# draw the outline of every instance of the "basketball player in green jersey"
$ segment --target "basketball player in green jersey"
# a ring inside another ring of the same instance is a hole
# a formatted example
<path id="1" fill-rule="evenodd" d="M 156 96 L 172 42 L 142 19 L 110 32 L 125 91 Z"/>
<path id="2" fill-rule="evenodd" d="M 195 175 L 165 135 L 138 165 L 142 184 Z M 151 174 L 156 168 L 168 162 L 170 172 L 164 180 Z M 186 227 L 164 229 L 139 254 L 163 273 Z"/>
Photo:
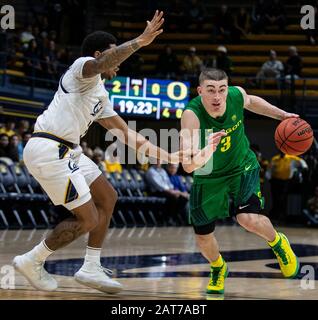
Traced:
<path id="1" fill-rule="evenodd" d="M 278 260 L 283 275 L 288 278 L 292 278 L 297 275 L 299 267 L 298 259 L 292 250 L 287 238 L 284 234 L 276 232 L 272 224 L 268 218 L 260 213 L 263 208 L 263 198 L 260 191 L 259 173 L 260 167 L 254 153 L 249 146 L 249 142 L 244 131 L 244 108 L 261 115 L 267 116 L 279 120 L 283 120 L 290 117 L 298 117 L 298 115 L 286 112 L 270 104 L 260 97 L 248 95 L 243 88 L 228 85 L 228 77 L 223 71 L 215 69 L 207 69 L 201 73 L 199 79 L 198 96 L 190 101 L 186 107 L 181 120 L 181 148 L 193 148 L 193 154 L 192 161 L 183 164 L 184 170 L 189 173 L 194 171 L 194 180 L 190 197 L 190 221 L 194 228 L 197 244 L 203 256 L 209 261 L 211 268 L 211 277 L 206 292 L 210 294 L 215 293 L 224 293 L 224 283 L 228 273 L 227 265 L 220 253 L 217 241 L 213 233 L 215 228 L 215 221 L 229 216 L 229 198 L 233 200 L 237 222 L 247 230 L 263 238 L 272 249 Z M 212 149 L 208 142 L 215 133 L 222 135 L 219 144 Z"/>

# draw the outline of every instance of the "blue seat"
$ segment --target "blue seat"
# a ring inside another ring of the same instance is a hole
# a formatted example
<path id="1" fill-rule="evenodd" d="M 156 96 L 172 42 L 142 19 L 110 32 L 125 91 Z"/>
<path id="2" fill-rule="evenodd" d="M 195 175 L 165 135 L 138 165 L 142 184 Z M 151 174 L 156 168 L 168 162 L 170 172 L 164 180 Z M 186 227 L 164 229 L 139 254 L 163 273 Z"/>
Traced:
<path id="1" fill-rule="evenodd" d="M 36 180 L 29 172 L 26 167 L 27 166 L 21 166 L 21 169 L 24 173 L 28 182 L 28 188 L 30 191 L 32 195 L 34 201 L 46 202 L 50 199 L 49 198 L 40 185 Z"/>
<path id="2" fill-rule="evenodd" d="M 27 176 L 19 163 L 14 163 L 13 165 L 9 166 L 9 170 L 10 170 L 14 179 L 14 183 L 18 192 L 19 196 L 19 200 L 27 201 L 31 201 L 35 199 L 32 196 L 33 191 L 30 185 L 30 180 L 28 176 Z"/>
<path id="3" fill-rule="evenodd" d="M 16 182 L 15 178 L 12 173 L 7 164 L 0 162 L 0 171 L 1 179 L 2 199 L 13 200 L 21 200 L 21 198 L 19 194 L 19 190 L 16 184 Z"/>

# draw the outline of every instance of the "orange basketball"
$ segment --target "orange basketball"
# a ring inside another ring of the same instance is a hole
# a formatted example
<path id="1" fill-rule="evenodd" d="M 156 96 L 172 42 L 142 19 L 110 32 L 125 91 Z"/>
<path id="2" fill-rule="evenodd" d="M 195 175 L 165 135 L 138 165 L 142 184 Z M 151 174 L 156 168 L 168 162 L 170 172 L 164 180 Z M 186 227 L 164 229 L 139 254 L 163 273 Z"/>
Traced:
<path id="1" fill-rule="evenodd" d="M 280 123 L 276 129 L 275 134 L 275 141 L 277 148 L 286 154 L 293 155 L 299 155 L 305 153 L 311 146 L 313 142 L 313 131 L 310 125 L 304 120 L 300 118 L 289 118 L 284 120 Z"/>

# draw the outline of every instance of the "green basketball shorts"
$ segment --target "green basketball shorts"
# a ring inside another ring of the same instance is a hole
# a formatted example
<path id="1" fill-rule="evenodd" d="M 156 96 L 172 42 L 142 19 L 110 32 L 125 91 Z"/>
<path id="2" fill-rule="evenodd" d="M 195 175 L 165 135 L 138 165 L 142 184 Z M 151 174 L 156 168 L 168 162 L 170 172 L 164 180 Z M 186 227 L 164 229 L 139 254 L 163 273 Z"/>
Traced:
<path id="1" fill-rule="evenodd" d="M 205 226 L 214 226 L 214 222 L 219 219 L 223 219 L 230 216 L 230 198 L 232 199 L 235 210 L 235 214 L 244 213 L 259 213 L 264 207 L 264 200 L 260 191 L 259 168 L 256 168 L 234 176 L 213 178 L 202 183 L 193 183 L 190 195 L 190 205 L 189 222 L 194 226 L 195 230 L 198 229 L 206 230 Z M 200 233 L 205 235 L 206 232 Z M 213 230 L 207 233 L 213 232 L 214 228 Z"/>

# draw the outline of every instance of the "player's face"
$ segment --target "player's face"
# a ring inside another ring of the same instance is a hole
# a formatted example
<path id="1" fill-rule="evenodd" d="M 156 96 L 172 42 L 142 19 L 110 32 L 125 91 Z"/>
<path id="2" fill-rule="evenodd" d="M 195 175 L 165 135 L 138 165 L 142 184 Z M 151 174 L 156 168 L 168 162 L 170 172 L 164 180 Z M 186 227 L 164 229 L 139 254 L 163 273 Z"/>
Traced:
<path id="1" fill-rule="evenodd" d="M 218 116 L 223 115 L 225 111 L 226 107 L 226 102 L 228 91 L 228 82 L 226 79 L 218 81 L 212 80 L 204 80 L 201 84 L 197 89 L 200 96 L 203 104 L 209 113 Z"/>
<path id="2" fill-rule="evenodd" d="M 119 66 L 115 66 L 117 67 L 112 68 L 101 74 L 102 79 L 105 79 L 110 80 L 114 77 L 116 77 L 117 73 L 119 70 Z M 98 57 L 101 53 L 100 51 L 96 51 L 95 56 L 95 58 L 99 58 Z M 116 47 L 116 44 L 112 44 L 111 43 L 110 48 Z"/>

